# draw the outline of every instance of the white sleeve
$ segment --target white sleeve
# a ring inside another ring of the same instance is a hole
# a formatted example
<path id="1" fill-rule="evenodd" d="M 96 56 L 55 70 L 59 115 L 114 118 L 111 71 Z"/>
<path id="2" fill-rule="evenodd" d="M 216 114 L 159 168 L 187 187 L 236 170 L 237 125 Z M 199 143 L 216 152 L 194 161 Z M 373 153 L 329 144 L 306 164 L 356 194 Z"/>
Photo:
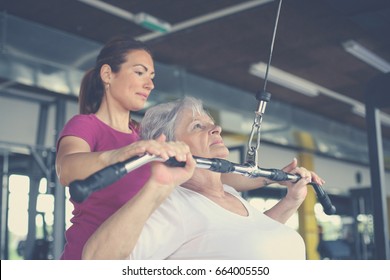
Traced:
<path id="1" fill-rule="evenodd" d="M 174 191 L 156 210 L 147 221 L 143 229 L 136 245 L 129 258 L 133 260 L 156 260 L 165 259 L 171 255 L 178 248 L 184 243 L 185 235 L 183 224 L 183 220 L 179 205 L 177 202 L 177 193 Z"/>

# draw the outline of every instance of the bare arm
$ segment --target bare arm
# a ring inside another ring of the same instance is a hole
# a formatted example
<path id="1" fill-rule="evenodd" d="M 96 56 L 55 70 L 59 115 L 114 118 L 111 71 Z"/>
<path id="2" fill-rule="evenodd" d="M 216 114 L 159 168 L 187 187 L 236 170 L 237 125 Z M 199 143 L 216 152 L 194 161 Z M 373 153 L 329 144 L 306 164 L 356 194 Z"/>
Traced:
<path id="1" fill-rule="evenodd" d="M 138 155 L 142 155 L 146 152 L 162 157 L 163 159 L 167 159 L 172 156 L 176 155 L 169 143 L 165 142 L 165 136 L 163 135 L 156 140 L 138 141 L 116 150 L 112 150 L 101 152 L 91 152 L 89 145 L 83 139 L 73 136 L 66 136 L 60 141 L 56 159 L 56 170 L 61 184 L 65 186 L 77 179 L 84 179 L 90 175 L 108 166 Z"/>
<path id="2" fill-rule="evenodd" d="M 307 190 L 305 184 L 301 184 L 302 192 L 302 197 L 300 198 L 295 198 L 291 195 L 288 194 L 282 199 L 274 206 L 268 210 L 265 211 L 264 214 L 275 220 L 280 222 L 281 223 L 286 223 L 298 209 L 304 200 L 306 196 Z"/>
<path id="3" fill-rule="evenodd" d="M 287 186 L 288 190 L 286 197 L 282 199 L 272 208 L 264 212 L 268 216 L 277 221 L 284 223 L 295 213 L 306 197 L 307 193 L 307 184 L 312 181 L 320 185 L 321 185 L 325 182 L 316 173 L 309 171 L 304 168 L 297 167 L 297 160 L 294 158 L 292 162 L 291 162 L 282 169 L 285 172 L 301 175 L 303 178 L 299 181 L 295 183 L 289 181 L 277 182 L 282 185 Z M 232 186 L 238 191 L 245 191 L 254 189 L 274 183 L 274 181 L 263 178 L 250 178 L 237 174 L 222 174 L 222 178 L 223 182 Z"/>
<path id="4" fill-rule="evenodd" d="M 255 178 L 251 178 L 238 174 L 228 173 L 224 173 L 221 177 L 223 183 L 229 185 L 233 187 L 238 191 L 247 191 L 255 189 L 275 183 L 275 181 L 262 177 Z M 297 160 L 294 158 L 291 162 L 282 169 L 285 172 L 290 172 L 296 168 L 297 166 Z M 279 184 L 286 185 L 287 182 L 282 182 Z"/>
<path id="5" fill-rule="evenodd" d="M 300 186 L 296 187 L 294 191 L 291 191 L 273 207 L 265 211 L 264 213 L 271 218 L 282 223 L 286 223 L 289 218 L 295 213 L 304 200 L 306 196 L 306 191 L 302 188 L 306 188 L 305 184 L 300 184 Z M 233 178 L 229 178 L 228 182 L 232 183 L 241 184 L 247 184 L 242 187 L 235 188 L 237 189 L 235 190 L 242 191 L 254 189 L 268 185 L 274 182 L 263 178 L 257 178 L 253 179 L 237 174 L 228 174 L 236 176 Z M 302 189 L 300 194 L 295 190 L 299 187 Z"/>
<path id="6" fill-rule="evenodd" d="M 61 184 L 66 186 L 75 179 L 83 179 L 87 177 L 91 174 L 107 166 L 103 159 L 103 152 L 91 152 L 88 144 L 80 138 L 72 136 L 67 136 L 62 139 L 60 143 L 56 158 L 56 172 Z"/>
<path id="7" fill-rule="evenodd" d="M 307 183 L 313 182 L 319 185 L 322 185 L 326 182 L 321 178 L 314 172 L 306 169 L 302 167 L 297 167 L 297 161 L 295 158 L 290 164 L 283 168 L 283 171 L 295 174 L 299 174 L 302 178 L 297 182 L 286 181 L 284 182 L 280 182 L 280 184 L 287 186 L 287 195 L 282 199 L 272 208 L 264 212 L 268 216 L 282 223 L 286 223 L 289 218 L 296 212 L 305 199 L 307 194 Z"/>
<path id="8" fill-rule="evenodd" d="M 238 174 L 228 173 L 224 173 L 222 174 L 221 175 L 221 179 L 223 183 L 231 186 L 235 188 L 238 192 L 253 190 L 270 184 L 274 182 L 265 178 L 260 177 L 256 178 L 251 178 Z"/>
<path id="9" fill-rule="evenodd" d="M 101 225 L 89 239 L 83 248 L 82 259 L 126 259 L 130 254 L 134 248 L 140 235 L 144 225 L 149 217 L 164 199 L 164 196 L 158 192 L 166 186 L 159 186 L 152 182 L 148 182 L 133 199 L 128 202 Z"/>
<path id="10" fill-rule="evenodd" d="M 149 217 L 155 210 L 166 198 L 176 186 L 181 184 L 192 177 L 196 164 L 188 152 L 186 159 L 186 166 L 182 168 L 181 167 L 173 168 L 165 166 L 163 163 L 156 162 L 152 164 L 152 175 L 140 192 L 103 223 L 88 240 L 84 247 L 82 257 L 84 259 L 125 259 L 130 255 L 136 244 L 144 225 Z"/>

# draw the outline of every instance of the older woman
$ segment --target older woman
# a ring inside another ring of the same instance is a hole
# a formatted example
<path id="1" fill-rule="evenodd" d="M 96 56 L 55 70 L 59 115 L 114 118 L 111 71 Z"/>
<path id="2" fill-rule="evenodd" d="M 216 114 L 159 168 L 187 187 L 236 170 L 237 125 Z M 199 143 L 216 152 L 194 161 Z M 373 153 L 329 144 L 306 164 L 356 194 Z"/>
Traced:
<path id="1" fill-rule="evenodd" d="M 140 193 L 117 212 L 98 229 L 84 247 L 83 258 L 119 259 L 123 258 L 138 259 L 305 259 L 305 245 L 299 233 L 276 220 L 283 221 L 297 209 L 306 195 L 306 186 L 311 180 L 322 181 L 315 173 L 296 167 L 291 171 L 301 175 L 302 179 L 295 183 L 286 183 L 290 188 L 285 202 L 274 208 L 275 219 L 271 218 L 253 207 L 241 197 L 236 190 L 222 182 L 221 174 L 203 169 L 194 169 L 194 161 L 188 157 L 184 172 L 181 167 L 169 168 L 160 163 L 153 163 L 152 175 Z M 144 139 L 154 139 L 162 134 L 166 136 L 168 141 L 179 141 L 187 144 L 192 155 L 208 158 L 226 158 L 229 152 L 221 136 L 221 129 L 204 110 L 200 101 L 187 97 L 181 100 L 156 106 L 148 110 L 141 124 L 141 134 Z M 181 186 L 174 187 L 177 182 Z"/>

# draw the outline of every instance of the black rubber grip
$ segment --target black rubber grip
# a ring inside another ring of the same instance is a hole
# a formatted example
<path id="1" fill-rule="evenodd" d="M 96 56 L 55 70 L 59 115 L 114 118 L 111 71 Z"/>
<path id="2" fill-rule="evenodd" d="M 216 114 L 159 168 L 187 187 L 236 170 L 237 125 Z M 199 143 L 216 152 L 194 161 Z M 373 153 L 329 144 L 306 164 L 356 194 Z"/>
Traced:
<path id="1" fill-rule="evenodd" d="M 316 192 L 317 196 L 317 197 L 319 201 L 323 207 L 324 211 L 327 215 L 332 215 L 336 213 L 336 209 L 334 205 L 332 203 L 329 197 L 322 187 L 314 183 L 310 183 L 313 187 Z"/>
<path id="2" fill-rule="evenodd" d="M 215 158 L 207 159 L 195 156 L 193 156 L 193 157 L 198 164 L 206 165 L 204 160 L 206 160 L 209 165 L 207 169 L 211 171 L 219 172 L 220 173 L 230 173 L 234 171 L 234 164 L 228 161 L 223 159 Z M 180 162 L 175 159 L 174 157 L 168 159 L 168 160 L 164 163 L 171 167 L 183 167 L 185 166 L 185 162 Z"/>
<path id="3" fill-rule="evenodd" d="M 184 167 L 186 163 L 185 162 L 177 161 L 174 157 L 170 157 L 169 159 L 164 162 L 167 165 L 171 167 Z"/>
<path id="4" fill-rule="evenodd" d="M 69 190 L 71 198 L 76 202 L 79 203 L 83 202 L 92 192 L 99 190 L 115 182 L 125 175 L 126 175 L 127 171 L 124 167 L 124 163 L 121 162 L 116 164 L 109 166 L 91 175 L 83 180 L 76 180 L 69 184 Z"/>

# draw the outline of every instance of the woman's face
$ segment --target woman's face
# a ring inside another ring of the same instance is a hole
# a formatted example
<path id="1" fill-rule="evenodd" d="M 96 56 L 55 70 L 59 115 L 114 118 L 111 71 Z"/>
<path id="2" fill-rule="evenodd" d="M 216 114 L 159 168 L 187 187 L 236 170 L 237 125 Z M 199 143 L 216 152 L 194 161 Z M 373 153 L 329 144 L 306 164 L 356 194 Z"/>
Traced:
<path id="1" fill-rule="evenodd" d="M 214 124 L 213 120 L 207 114 L 193 116 L 192 110 L 186 108 L 179 117 L 179 121 L 176 127 L 176 135 L 175 133 L 176 140 L 185 142 L 190 148 L 192 154 L 196 156 L 211 158 L 227 158 L 229 152 L 222 139 L 221 134 L 221 127 Z"/>
<path id="2" fill-rule="evenodd" d="M 153 79 L 155 74 L 154 71 L 154 64 L 152 58 L 149 53 L 143 50 L 135 50 L 128 53 L 126 62 L 121 65 L 119 72 L 115 73 L 111 72 L 109 83 L 109 90 L 106 91 L 107 97 L 113 99 L 117 106 L 121 107 L 128 111 L 137 111 L 144 108 L 146 102 L 154 86 Z"/>

